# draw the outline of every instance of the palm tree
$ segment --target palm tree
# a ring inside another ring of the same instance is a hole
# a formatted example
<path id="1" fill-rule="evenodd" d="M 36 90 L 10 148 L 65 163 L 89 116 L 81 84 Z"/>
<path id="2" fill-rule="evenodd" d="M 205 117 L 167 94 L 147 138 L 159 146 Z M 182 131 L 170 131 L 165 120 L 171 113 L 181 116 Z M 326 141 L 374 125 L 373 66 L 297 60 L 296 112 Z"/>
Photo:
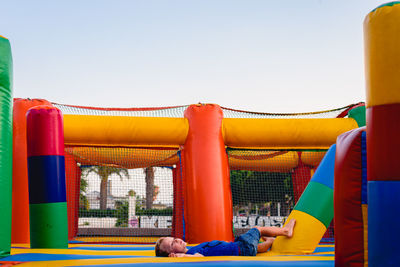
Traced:
<path id="1" fill-rule="evenodd" d="M 88 174 L 92 172 L 97 174 L 100 178 L 101 179 L 100 190 L 100 210 L 104 210 L 107 209 L 107 193 L 108 179 L 111 175 L 115 173 L 116 174 L 121 178 L 121 180 L 125 177 L 129 178 L 129 174 L 127 169 L 121 168 L 112 167 L 104 166 L 82 166 L 82 177 L 84 178 L 88 176 Z"/>
<path id="2" fill-rule="evenodd" d="M 88 208 L 88 201 L 86 196 L 86 192 L 88 185 L 88 184 L 87 180 L 82 177 L 81 176 L 80 185 L 80 193 L 79 208 L 87 210 Z"/>
<path id="3" fill-rule="evenodd" d="M 152 208 L 154 192 L 154 169 L 153 167 L 149 167 L 144 169 L 146 186 L 146 209 L 150 209 Z"/>

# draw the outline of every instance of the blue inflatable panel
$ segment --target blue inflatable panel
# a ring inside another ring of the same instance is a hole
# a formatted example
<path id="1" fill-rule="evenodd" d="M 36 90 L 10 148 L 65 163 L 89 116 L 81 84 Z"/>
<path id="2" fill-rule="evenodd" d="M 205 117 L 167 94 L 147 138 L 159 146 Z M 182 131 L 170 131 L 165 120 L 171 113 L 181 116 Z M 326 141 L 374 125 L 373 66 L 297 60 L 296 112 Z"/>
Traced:
<path id="1" fill-rule="evenodd" d="M 330 188 L 333 189 L 334 185 L 334 171 L 335 161 L 336 147 L 336 143 L 329 148 L 329 149 L 322 160 L 312 178 L 311 181 L 320 183 L 321 184 L 325 185 Z"/>
<path id="2" fill-rule="evenodd" d="M 313 253 L 329 252 L 335 253 L 334 252 L 334 248 L 333 246 L 321 247 L 318 246 L 314 251 Z M 316 254 L 320 256 L 322 255 L 320 254 Z M 327 254 L 325 255 L 330 255 L 328 254 Z"/>
<path id="3" fill-rule="evenodd" d="M 265 267 L 327 267 L 334 267 L 334 261 L 206 261 L 208 262 L 202 261 L 204 262 L 176 262 L 162 263 L 162 265 L 168 267 L 172 266 L 185 267 L 194 266 L 217 267 Z M 160 267 L 160 263 L 131 263 L 126 264 L 113 264 L 112 267 L 125 267 L 129 266 L 142 267 Z M 110 266 L 108 265 L 81 265 L 84 266 L 90 267 L 97 266 Z"/>
<path id="4" fill-rule="evenodd" d="M 114 247 L 73 247 L 69 249 L 72 249 L 79 250 L 102 251 L 114 251 L 112 250 L 119 251 L 124 251 L 122 250 L 131 251 L 136 251 L 134 250 L 141 251 L 154 251 L 154 247 L 125 247 L 118 246 Z"/>
<path id="5" fill-rule="evenodd" d="M 68 254 L 59 254 L 39 253 L 21 253 L 23 254 L 18 254 L 9 256 L 1 259 L 1 261 L 17 261 L 21 262 L 34 261 L 50 261 L 69 260 L 73 260 L 94 259 L 100 259 L 127 258 L 142 258 L 145 256 L 132 256 L 128 255 L 124 256 L 110 255 L 90 255 Z"/>
<path id="6" fill-rule="evenodd" d="M 362 169 L 362 176 L 361 195 L 361 200 L 362 204 L 368 204 L 367 187 L 367 154 L 366 133 L 364 130 L 361 135 L 361 151 L 362 163 L 361 161 Z"/>
<path id="7" fill-rule="evenodd" d="M 398 247 L 398 242 L 400 235 L 400 230 L 399 226 L 400 218 L 400 211 L 399 207 L 400 203 L 400 181 L 368 181 L 368 256 L 369 266 L 400 266 L 400 255 Z"/>
<path id="8" fill-rule="evenodd" d="M 66 202 L 65 166 L 65 161 L 64 156 L 51 155 L 49 156 L 34 156 L 28 157 L 28 169 L 29 191 L 29 203 L 32 204 L 51 203 L 60 202 Z"/>

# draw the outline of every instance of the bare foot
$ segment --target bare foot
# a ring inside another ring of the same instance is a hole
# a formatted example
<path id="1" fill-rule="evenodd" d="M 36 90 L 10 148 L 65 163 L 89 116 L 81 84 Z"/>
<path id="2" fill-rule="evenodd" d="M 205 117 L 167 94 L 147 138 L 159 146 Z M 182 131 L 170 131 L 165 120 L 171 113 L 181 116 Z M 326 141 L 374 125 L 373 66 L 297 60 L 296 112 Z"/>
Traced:
<path id="1" fill-rule="evenodd" d="M 293 231 L 296 221 L 295 219 L 291 219 L 284 227 L 286 234 L 287 237 L 290 238 L 293 236 Z"/>

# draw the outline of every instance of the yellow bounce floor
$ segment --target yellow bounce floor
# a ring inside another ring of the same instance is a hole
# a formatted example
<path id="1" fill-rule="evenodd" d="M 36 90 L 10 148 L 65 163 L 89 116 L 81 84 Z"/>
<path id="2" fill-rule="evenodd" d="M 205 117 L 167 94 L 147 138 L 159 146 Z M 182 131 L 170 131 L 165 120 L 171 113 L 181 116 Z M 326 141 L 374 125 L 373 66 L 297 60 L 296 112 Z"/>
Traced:
<path id="1" fill-rule="evenodd" d="M 231 256 L 189 258 L 165 258 L 155 257 L 154 250 L 154 244 L 145 245 L 123 244 L 88 244 L 78 240 L 70 243 L 68 249 L 30 249 L 28 244 L 13 244 L 11 251 L 11 255 L 0 260 L 0 266 L 10 266 L 14 265 L 23 266 L 103 266 L 112 265 L 113 267 L 134 266 L 154 267 L 155 266 L 162 267 L 160 265 L 185 267 L 197 263 L 207 267 L 216 266 L 268 266 L 272 267 L 281 266 L 334 266 L 334 245 L 319 245 L 313 253 L 309 255 L 295 256 L 266 256 L 265 252 L 254 257 Z M 102 240 L 84 240 L 91 242 L 98 242 Z M 150 237 L 148 242 L 155 242 Z"/>

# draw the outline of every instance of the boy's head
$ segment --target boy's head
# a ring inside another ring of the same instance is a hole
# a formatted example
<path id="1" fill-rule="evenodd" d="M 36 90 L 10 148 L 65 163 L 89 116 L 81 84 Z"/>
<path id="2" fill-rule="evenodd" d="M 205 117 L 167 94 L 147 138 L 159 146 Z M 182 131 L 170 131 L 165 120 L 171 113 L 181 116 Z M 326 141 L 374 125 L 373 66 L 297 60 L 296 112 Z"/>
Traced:
<path id="1" fill-rule="evenodd" d="M 186 243 L 182 239 L 170 237 L 162 237 L 156 242 L 155 249 L 156 256 L 164 257 L 168 257 L 170 253 L 186 253 L 187 249 L 186 248 Z"/>

